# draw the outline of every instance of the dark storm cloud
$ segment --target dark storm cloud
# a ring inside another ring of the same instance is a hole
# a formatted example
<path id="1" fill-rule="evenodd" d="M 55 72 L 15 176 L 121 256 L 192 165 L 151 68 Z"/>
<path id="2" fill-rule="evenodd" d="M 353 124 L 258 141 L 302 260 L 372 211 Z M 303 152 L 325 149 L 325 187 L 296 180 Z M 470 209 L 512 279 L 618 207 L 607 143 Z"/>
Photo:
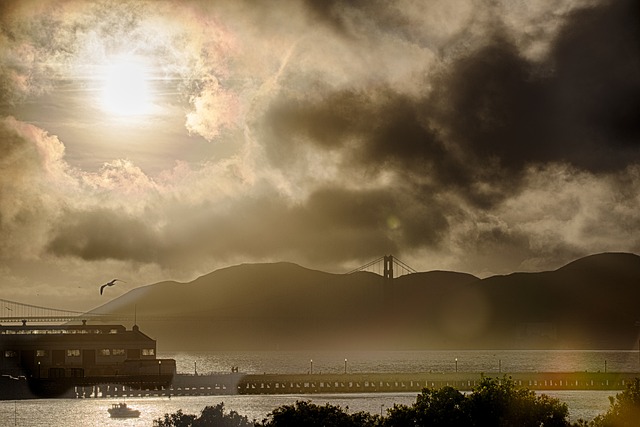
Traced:
<path id="1" fill-rule="evenodd" d="M 274 212 L 268 217 L 273 220 L 267 223 L 274 242 L 273 246 L 284 253 L 298 251 L 308 260 L 316 259 L 325 262 L 351 258 L 364 252 L 368 256 L 396 248 L 397 244 L 387 232 L 386 221 L 396 204 L 391 194 L 384 191 L 351 191 L 340 188 L 324 188 L 311 193 L 303 204 L 289 206 L 283 216 L 281 211 Z M 257 215 L 251 221 L 259 230 L 264 226 L 262 215 Z M 280 247 L 279 240 L 286 247 Z"/>
<path id="2" fill-rule="evenodd" d="M 120 260 L 174 266 L 197 265 L 205 258 L 211 257 L 217 260 L 235 260 L 238 256 L 253 258 L 273 257 L 331 264 L 345 259 L 376 256 L 381 253 L 398 253 L 405 247 L 418 247 L 437 244 L 442 234 L 447 232 L 447 224 L 436 204 L 425 206 L 408 205 L 401 194 L 386 190 L 347 190 L 340 188 L 323 188 L 312 193 L 304 203 L 292 205 L 287 199 L 276 194 L 237 200 L 223 210 L 206 202 L 186 209 L 180 206 L 167 207 L 160 216 L 152 215 L 146 220 L 114 210 L 100 209 L 89 211 L 66 211 L 57 225 L 47 249 L 48 253 L 62 257 L 76 257 L 87 261 L 106 260 Z M 157 223 L 166 224 L 158 228 Z"/>
<path id="3" fill-rule="evenodd" d="M 329 150 L 346 149 L 348 167 L 377 168 L 381 165 L 402 171 L 427 176 L 439 184 L 455 186 L 471 202 L 487 207 L 518 190 L 521 176 L 527 166 L 552 162 L 568 163 L 592 172 L 617 170 L 640 160 L 639 130 L 640 116 L 640 49 L 637 1 L 606 2 L 600 6 L 570 13 L 547 58 L 538 61 L 526 58 L 505 27 L 498 24 L 492 34 L 476 49 L 464 52 L 425 78 L 424 84 L 435 88 L 424 96 L 395 93 L 392 87 L 370 88 L 367 92 L 347 89 L 301 100 L 284 97 L 273 103 L 265 119 L 271 132 L 268 149 L 273 163 L 285 168 L 304 142 Z M 492 196 L 476 191 L 479 183 L 492 188 Z M 323 10 L 328 13 L 338 7 L 333 3 Z"/>
<path id="4" fill-rule="evenodd" d="M 295 215 L 301 219 L 299 232 L 305 234 L 302 230 L 306 228 L 319 231 L 316 237 L 327 239 L 326 258 L 337 260 L 361 256 L 369 257 L 376 254 L 402 251 L 407 247 L 411 248 L 436 245 L 442 234 L 446 234 L 447 226 L 441 208 L 435 200 L 423 200 L 424 204 L 415 204 L 415 200 L 407 201 L 402 191 L 392 189 L 376 190 L 349 190 L 334 188 L 324 188 L 313 193 Z M 343 253 L 340 247 L 347 248 Z"/>
<path id="5" fill-rule="evenodd" d="M 65 212 L 63 218 L 56 228 L 55 233 L 47 248 L 47 252 L 60 256 L 71 256 L 91 261 L 111 259 L 141 262 L 152 262 L 157 261 L 157 253 L 160 248 L 160 241 L 150 228 L 142 219 L 106 209 L 98 209 L 91 211 Z"/>
<path id="6" fill-rule="evenodd" d="M 566 140 L 578 140 L 585 143 L 574 147 L 585 151 L 581 153 L 576 150 L 566 155 L 576 164 L 593 171 L 617 169 L 627 164 L 638 162 L 640 158 L 640 4 L 632 0 L 606 2 L 603 6 L 574 12 L 558 38 L 552 50 L 550 60 L 555 69 L 551 90 L 557 95 L 558 111 L 564 125 L 561 137 Z"/>
<path id="7" fill-rule="evenodd" d="M 509 40 L 498 34 L 491 39 L 486 46 L 456 61 L 451 70 L 446 70 L 435 78 L 436 88 L 429 101 L 436 105 L 436 121 L 445 128 L 454 143 L 458 145 L 470 164 L 488 163 L 492 159 L 497 159 L 499 167 L 519 172 L 526 163 L 553 159 L 553 145 L 549 140 L 548 127 L 541 124 L 553 119 L 553 112 L 544 108 L 552 105 L 544 89 L 544 83 L 538 81 L 529 62 L 524 59 Z"/>
<path id="8" fill-rule="evenodd" d="M 371 177 L 394 170 L 404 180 L 416 184 L 409 192 L 412 196 L 456 189 L 459 194 L 476 204 L 485 205 L 492 203 L 496 197 L 485 192 L 478 194 L 475 185 L 481 180 L 498 187 L 503 184 L 503 167 L 494 160 L 499 153 L 491 144 L 504 151 L 510 150 L 517 151 L 517 147 L 503 147 L 495 141 L 496 131 L 485 139 L 485 148 L 474 144 L 467 148 L 460 144 L 447 143 L 442 132 L 444 118 L 438 124 L 434 119 L 437 115 L 444 116 L 453 123 L 463 125 L 468 124 L 456 119 L 481 121 L 481 118 L 469 118 L 464 115 L 463 106 L 472 111 L 476 106 L 454 105 L 455 117 L 450 117 L 449 105 L 437 105 L 436 96 L 422 97 L 395 93 L 388 86 L 366 92 L 350 90 L 330 93 L 316 100 L 281 99 L 274 103 L 265 117 L 265 131 L 268 156 L 273 164 L 284 169 L 304 159 L 300 154 L 308 143 L 323 150 L 341 152 L 340 168 L 346 174 L 355 169 L 366 170 Z M 451 104 L 451 95 L 448 90 L 444 97 Z M 474 137 L 479 138 L 479 130 L 475 129 Z M 450 138 L 455 129 L 447 129 Z M 519 172 L 523 162 L 518 167 L 511 167 Z M 422 203 L 419 196 L 413 202 Z M 403 185 L 399 191 L 408 191 Z"/>
<path id="9" fill-rule="evenodd" d="M 88 211 L 66 212 L 47 248 L 49 253 L 64 257 L 71 256 L 90 261 L 110 259 L 157 263 L 167 266 L 198 264 L 203 258 L 234 259 L 239 256 L 261 258 L 276 254 L 289 255 L 296 252 L 301 259 L 332 260 L 353 256 L 365 250 L 368 256 L 396 247 L 384 230 L 387 218 L 395 203 L 387 194 L 376 192 L 349 192 L 335 189 L 320 191 L 312 195 L 306 206 L 290 206 L 287 200 L 275 195 L 237 200 L 221 211 L 207 202 L 187 209 L 178 206 L 166 208 L 165 227 L 155 227 L 159 217 L 152 216 L 146 221 L 137 216 L 124 214 L 115 210 L 99 209 Z"/>
<path id="10" fill-rule="evenodd" d="M 444 113 L 439 119 L 451 133 L 455 142 L 474 159 L 485 162 L 494 157 L 498 159 L 501 167 L 516 173 L 529 163 L 566 162 L 585 170 L 595 172 L 619 170 L 640 160 L 640 146 L 638 140 L 640 85 L 640 48 L 638 3 L 634 1 L 612 1 L 596 7 L 570 13 L 550 50 L 549 56 L 540 62 L 524 59 L 508 36 L 498 33 L 482 48 L 454 62 L 453 67 L 438 76 L 434 98 Z"/>
<path id="11" fill-rule="evenodd" d="M 332 93 L 325 99 L 311 101 L 304 99 L 281 98 L 275 101 L 263 119 L 266 123 L 265 132 L 269 136 L 267 149 L 267 153 L 271 162 L 283 166 L 296 159 L 296 140 L 302 140 L 329 149 L 343 146 L 348 138 L 361 132 L 363 126 L 359 112 L 367 109 L 367 100 L 365 96 L 351 91 L 338 93 Z"/>
<path id="12" fill-rule="evenodd" d="M 378 167 L 382 165 L 399 169 L 410 168 L 428 170 L 436 177 L 451 175 L 449 179 L 454 180 L 460 176 L 455 170 L 461 167 L 452 163 L 453 155 L 449 155 L 437 132 L 429 126 L 426 101 L 422 99 L 396 93 L 385 87 L 370 91 L 348 90 L 329 93 L 319 99 L 280 99 L 273 104 L 265 117 L 265 133 L 268 137 L 267 152 L 272 163 L 282 166 L 295 161 L 300 143 L 308 143 L 327 150 L 340 149 L 344 151 L 345 167 Z"/>

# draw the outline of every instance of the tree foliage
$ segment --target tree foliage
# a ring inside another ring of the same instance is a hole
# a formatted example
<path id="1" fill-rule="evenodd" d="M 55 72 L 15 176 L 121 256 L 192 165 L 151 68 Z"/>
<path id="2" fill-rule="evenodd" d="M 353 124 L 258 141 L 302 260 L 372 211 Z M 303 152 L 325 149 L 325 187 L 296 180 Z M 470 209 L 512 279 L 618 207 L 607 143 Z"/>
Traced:
<path id="1" fill-rule="evenodd" d="M 328 404 L 328 403 L 323 406 L 316 405 L 306 401 L 297 401 L 292 405 L 284 405 L 276 409 L 269 414 L 267 419 L 263 420 L 262 427 L 296 427 L 300 426 L 311 427 L 374 427 L 379 417 L 365 412 L 360 412 L 350 415 L 339 406 Z"/>
<path id="2" fill-rule="evenodd" d="M 605 414 L 597 416 L 589 425 L 591 427 L 637 427 L 640 423 L 640 379 L 636 378 L 631 384 L 628 384 L 626 389 L 614 397 L 610 397 L 610 407 Z"/>
<path id="3" fill-rule="evenodd" d="M 254 427 L 254 423 L 249 421 L 246 416 L 242 416 L 235 411 L 231 411 L 226 414 L 223 402 L 213 406 L 206 406 L 202 411 L 199 417 L 195 415 L 184 414 L 181 409 L 172 414 L 165 414 L 163 419 L 157 419 L 154 424 L 160 427 Z"/>
<path id="4" fill-rule="evenodd" d="M 466 426 L 470 425 L 469 415 L 466 412 L 465 396 L 454 388 L 448 386 L 440 389 L 432 389 L 426 388 L 417 396 L 416 403 L 409 407 L 405 405 L 394 405 L 391 409 L 387 411 L 388 415 L 384 421 L 383 425 L 388 427 L 431 426 L 451 427 Z"/>
<path id="5" fill-rule="evenodd" d="M 496 378 L 492 379 L 484 378 L 468 397 L 466 402 L 467 408 L 466 412 L 471 420 L 471 426 L 485 426 L 508 427 L 512 426 L 527 427 L 561 427 L 568 426 L 568 406 L 557 399 L 551 398 L 546 395 L 537 395 L 533 391 L 522 388 L 517 388 L 512 380 L 506 377 L 501 380 Z"/>
<path id="6" fill-rule="evenodd" d="M 532 391 L 517 388 L 512 380 L 506 377 L 502 379 L 483 378 L 478 386 L 473 389 L 472 393 L 465 395 L 451 387 L 444 387 L 438 390 L 425 388 L 412 406 L 396 405 L 388 411 L 388 417 L 384 418 L 383 426 L 388 427 L 430 426 L 437 427 L 509 427 L 513 426 L 526 427 L 568 427 L 568 409 L 566 405 L 545 395 L 538 396 Z"/>
<path id="7" fill-rule="evenodd" d="M 154 424 L 160 427 L 191 427 L 194 421 L 197 417 L 196 415 L 186 414 L 183 413 L 182 409 L 178 409 L 175 413 L 169 414 L 165 414 L 164 418 L 156 420 Z"/>

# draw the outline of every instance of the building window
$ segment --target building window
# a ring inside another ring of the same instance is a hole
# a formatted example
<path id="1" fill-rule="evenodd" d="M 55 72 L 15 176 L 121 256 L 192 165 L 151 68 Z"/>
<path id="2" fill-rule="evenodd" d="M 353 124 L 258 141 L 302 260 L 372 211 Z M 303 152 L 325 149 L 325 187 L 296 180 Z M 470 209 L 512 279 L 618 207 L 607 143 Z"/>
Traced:
<path id="1" fill-rule="evenodd" d="M 153 356 L 155 355 L 155 351 L 152 347 L 151 349 L 142 349 L 142 355 L 145 356 Z"/>
<path id="2" fill-rule="evenodd" d="M 80 355 L 80 350 L 78 349 L 68 349 L 67 352 L 67 356 L 70 357 L 79 357 Z"/>
<path id="3" fill-rule="evenodd" d="M 4 355 L 5 358 L 12 358 L 17 356 L 17 353 L 15 351 L 11 350 L 5 350 Z"/>
<path id="4" fill-rule="evenodd" d="M 116 356 L 122 356 L 126 355 L 126 353 L 125 349 L 113 349 L 112 352 L 113 355 Z"/>
<path id="5" fill-rule="evenodd" d="M 101 349 L 100 351 L 100 355 L 103 356 L 110 356 L 111 352 L 110 353 L 110 349 Z"/>
<path id="6" fill-rule="evenodd" d="M 46 357 L 47 355 L 47 351 L 43 349 L 39 349 L 37 350 L 36 351 L 36 357 Z"/>
<path id="7" fill-rule="evenodd" d="M 117 334 L 118 332 L 118 330 L 116 329 L 110 329 L 109 334 Z"/>

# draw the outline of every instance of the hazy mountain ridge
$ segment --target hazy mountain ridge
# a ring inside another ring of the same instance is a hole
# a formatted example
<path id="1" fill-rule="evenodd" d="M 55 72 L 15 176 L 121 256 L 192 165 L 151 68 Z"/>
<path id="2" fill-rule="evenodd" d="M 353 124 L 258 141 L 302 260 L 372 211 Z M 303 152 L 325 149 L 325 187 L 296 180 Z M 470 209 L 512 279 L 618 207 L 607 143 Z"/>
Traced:
<path id="1" fill-rule="evenodd" d="M 444 271 L 425 272 L 402 276 L 394 280 L 392 289 L 384 289 L 384 278 L 373 273 L 334 274 L 305 268 L 291 263 L 245 264 L 224 268 L 202 276 L 189 283 L 163 282 L 138 288 L 97 308 L 93 312 L 130 314 L 135 310 L 145 331 L 158 340 L 160 348 L 185 349 L 270 348 L 344 345 L 392 348 L 489 348 L 543 347 L 564 348 L 632 348 L 637 343 L 638 329 L 635 324 L 640 315 L 637 303 L 640 299 L 640 256 L 628 253 L 605 253 L 578 259 L 556 270 L 533 273 L 517 273 L 480 279 L 470 274 Z"/>

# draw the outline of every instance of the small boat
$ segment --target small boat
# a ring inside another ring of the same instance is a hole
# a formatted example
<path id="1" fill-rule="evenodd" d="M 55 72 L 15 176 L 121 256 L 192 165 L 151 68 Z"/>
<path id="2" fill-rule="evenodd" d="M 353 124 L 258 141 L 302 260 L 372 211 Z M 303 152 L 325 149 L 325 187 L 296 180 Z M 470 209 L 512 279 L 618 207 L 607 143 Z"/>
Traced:
<path id="1" fill-rule="evenodd" d="M 128 407 L 126 403 L 117 403 L 112 405 L 108 410 L 111 418 L 136 418 L 140 416 L 140 411 Z"/>

